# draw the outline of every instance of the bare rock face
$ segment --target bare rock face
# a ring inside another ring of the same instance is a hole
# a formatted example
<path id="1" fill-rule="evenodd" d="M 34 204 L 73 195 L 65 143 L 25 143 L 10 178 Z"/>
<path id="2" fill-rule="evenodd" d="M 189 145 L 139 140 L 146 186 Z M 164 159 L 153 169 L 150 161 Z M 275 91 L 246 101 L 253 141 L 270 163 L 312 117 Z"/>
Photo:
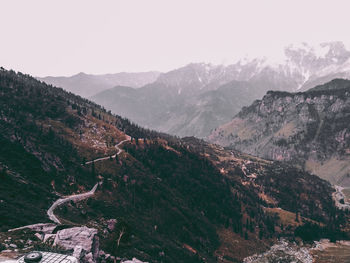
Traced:
<path id="1" fill-rule="evenodd" d="M 95 256 L 96 253 L 99 249 L 99 244 L 97 235 L 98 231 L 93 228 L 88 228 L 85 226 L 81 227 L 75 227 L 61 230 L 57 232 L 53 246 L 57 245 L 67 250 L 74 250 L 75 254 L 79 254 L 78 256 L 84 254 L 88 255 L 91 253 L 91 257 L 94 261 L 96 259 Z"/>
<path id="2" fill-rule="evenodd" d="M 230 146 L 238 150 L 266 159 L 291 162 L 298 165 L 332 183 L 350 187 L 350 129 L 349 125 L 350 117 L 350 81 L 337 79 L 302 93 L 292 93 L 272 91 L 267 93 L 262 100 L 255 101 L 251 106 L 243 108 L 241 112 L 230 122 L 216 129 L 209 137 L 209 141 L 225 146 Z"/>

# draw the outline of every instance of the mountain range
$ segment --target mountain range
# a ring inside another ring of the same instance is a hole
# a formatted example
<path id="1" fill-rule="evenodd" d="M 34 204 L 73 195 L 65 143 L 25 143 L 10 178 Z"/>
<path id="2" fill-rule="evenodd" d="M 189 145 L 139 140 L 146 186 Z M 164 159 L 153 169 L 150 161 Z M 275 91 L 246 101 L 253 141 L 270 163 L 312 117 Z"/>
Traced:
<path id="1" fill-rule="evenodd" d="M 125 72 L 110 74 L 96 75 L 90 74 L 86 74 L 82 72 L 72 76 L 68 77 L 57 77 L 49 76 L 36 79 L 38 79 L 52 85 L 64 88 L 64 89 L 73 93 L 81 96 L 87 98 L 107 89 L 113 88 L 114 86 L 121 85 L 137 88 L 141 87 L 156 80 L 160 73 L 155 71 L 151 71 L 149 72 L 129 73 Z"/>
<path id="2" fill-rule="evenodd" d="M 315 46 L 311 46 L 305 43 L 287 46 L 284 51 L 285 57 L 277 63 L 265 58 L 243 59 L 231 65 L 215 65 L 202 63 L 190 64 L 166 73 L 151 72 L 145 73 L 121 73 L 97 76 L 81 73 L 71 77 L 48 77 L 39 79 L 90 99 L 111 111 L 127 118 L 145 127 L 179 136 L 195 136 L 203 139 L 210 134 L 212 130 L 229 121 L 238 113 L 243 106 L 248 106 L 255 100 L 260 98 L 269 90 L 279 90 L 292 92 L 303 91 L 336 78 L 348 78 L 350 73 L 350 53 L 341 42 L 328 42 Z"/>
<path id="3" fill-rule="evenodd" d="M 98 234 L 100 248 L 92 262 L 99 262 L 99 255 L 112 255 L 120 260 L 135 257 L 143 261 L 154 262 L 239 262 L 248 256 L 265 250 L 280 237 L 295 239 L 347 238 L 348 214 L 338 209 L 332 198 L 334 190 L 330 183 L 291 165 L 277 161 L 269 161 L 211 144 L 192 137 L 178 138 L 142 128 L 90 101 L 58 88 L 53 87 L 21 73 L 0 69 L 0 139 L 1 143 L 0 152 L 0 243 L 13 242 L 9 248 L 18 247 L 17 252 L 31 248 L 48 249 L 51 245 L 38 237 L 38 233 L 26 229 L 7 232 L 10 228 L 31 224 L 50 222 L 47 211 L 51 204 L 63 197 L 86 192 L 94 186 L 98 188 L 89 200 L 64 203 L 54 211 L 63 224 L 56 226 L 55 232 L 80 226 L 87 226 Z M 107 222 L 115 222 L 112 229 Z"/>
<path id="4" fill-rule="evenodd" d="M 53 249 L 55 243 L 47 242 L 46 236 L 22 226 L 38 223 L 49 224 L 53 214 L 57 218 L 49 235 L 59 236 L 58 231 L 74 231 L 77 227 L 95 234 L 94 251 L 86 249 L 80 254 L 82 262 L 103 262 L 112 256 L 119 261 L 135 257 L 146 262 L 216 262 L 229 263 L 240 262 L 248 256 L 264 251 L 282 237 L 294 241 L 311 241 L 323 238 L 338 239 L 349 239 L 349 203 L 340 186 L 350 187 L 350 132 L 349 128 L 350 108 L 349 53 L 341 42 L 332 42 L 313 47 L 305 44 L 285 48 L 285 61 L 275 64 L 266 59 L 242 60 L 228 66 L 196 63 L 164 73 L 153 72 L 92 75 L 81 73 L 71 77 L 50 77 L 38 80 L 28 75 L 0 68 L 0 221 L 0 251 L 15 248 L 20 254 L 33 247 L 37 249 Z M 62 203 L 50 211 L 51 205 L 73 196 L 85 195 L 91 198 Z M 54 247 L 70 254 L 70 249 Z"/>
<path id="5" fill-rule="evenodd" d="M 112 89 L 103 91 L 90 98 L 101 105 L 146 127 L 179 136 L 195 136 L 201 138 L 208 136 L 213 129 L 231 120 L 240 110 L 244 106 L 250 105 L 255 99 L 259 99 L 269 90 L 277 90 L 293 92 L 298 91 L 303 91 L 338 77 L 348 78 L 350 70 L 349 63 L 350 53 L 341 42 L 323 43 L 317 49 L 305 44 L 298 46 L 290 46 L 285 49 L 285 60 L 277 64 L 265 59 L 242 60 L 234 64 L 226 66 L 200 63 L 196 64 L 190 64 L 184 67 L 160 75 L 155 82 L 146 85 L 136 90 L 128 87 L 116 87 Z"/>

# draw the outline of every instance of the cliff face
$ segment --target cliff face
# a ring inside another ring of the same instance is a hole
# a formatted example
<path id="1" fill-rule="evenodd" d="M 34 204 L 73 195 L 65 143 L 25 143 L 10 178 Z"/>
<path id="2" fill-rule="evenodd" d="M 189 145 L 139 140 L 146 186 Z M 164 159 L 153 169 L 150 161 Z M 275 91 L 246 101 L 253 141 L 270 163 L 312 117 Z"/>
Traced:
<path id="1" fill-rule="evenodd" d="M 288 161 L 295 163 L 331 182 L 344 185 L 350 185 L 350 81 L 337 79 L 303 93 L 269 92 L 260 100 L 254 102 L 251 106 L 243 108 L 241 112 L 230 122 L 216 129 L 209 137 L 210 141 L 226 146 L 230 146 L 247 153 L 270 159 Z"/>

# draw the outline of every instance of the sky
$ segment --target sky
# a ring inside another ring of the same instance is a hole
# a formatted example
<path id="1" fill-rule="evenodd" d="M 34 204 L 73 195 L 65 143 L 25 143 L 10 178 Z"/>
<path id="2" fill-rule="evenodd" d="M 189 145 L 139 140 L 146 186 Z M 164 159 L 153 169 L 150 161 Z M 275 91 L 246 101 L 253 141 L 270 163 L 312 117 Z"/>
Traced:
<path id="1" fill-rule="evenodd" d="M 334 0 L 179 0 L 33 0 L 0 0 L 0 66 L 36 76 L 67 76 L 82 72 L 96 74 L 123 72 L 135 72 L 155 70 L 165 72 L 185 65 L 192 62 L 203 62 L 217 64 L 228 64 L 244 57 L 266 57 L 278 60 L 282 57 L 284 47 L 293 43 L 306 42 L 312 44 L 330 41 L 343 41 L 348 48 L 350 44 L 349 24 L 350 1 Z"/>

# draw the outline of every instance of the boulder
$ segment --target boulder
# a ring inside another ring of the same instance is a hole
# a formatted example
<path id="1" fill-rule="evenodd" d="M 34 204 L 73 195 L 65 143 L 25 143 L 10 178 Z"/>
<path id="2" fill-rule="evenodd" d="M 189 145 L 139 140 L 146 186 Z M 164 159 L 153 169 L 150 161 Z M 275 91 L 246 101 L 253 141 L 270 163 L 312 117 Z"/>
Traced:
<path id="1" fill-rule="evenodd" d="M 82 227 L 76 227 L 59 230 L 56 235 L 53 246 L 59 246 L 67 250 L 73 251 L 74 256 L 79 259 L 84 255 L 82 262 L 96 262 L 97 257 L 99 249 L 99 245 L 97 233 L 98 233 L 97 229 L 85 227 L 87 226 Z"/>

